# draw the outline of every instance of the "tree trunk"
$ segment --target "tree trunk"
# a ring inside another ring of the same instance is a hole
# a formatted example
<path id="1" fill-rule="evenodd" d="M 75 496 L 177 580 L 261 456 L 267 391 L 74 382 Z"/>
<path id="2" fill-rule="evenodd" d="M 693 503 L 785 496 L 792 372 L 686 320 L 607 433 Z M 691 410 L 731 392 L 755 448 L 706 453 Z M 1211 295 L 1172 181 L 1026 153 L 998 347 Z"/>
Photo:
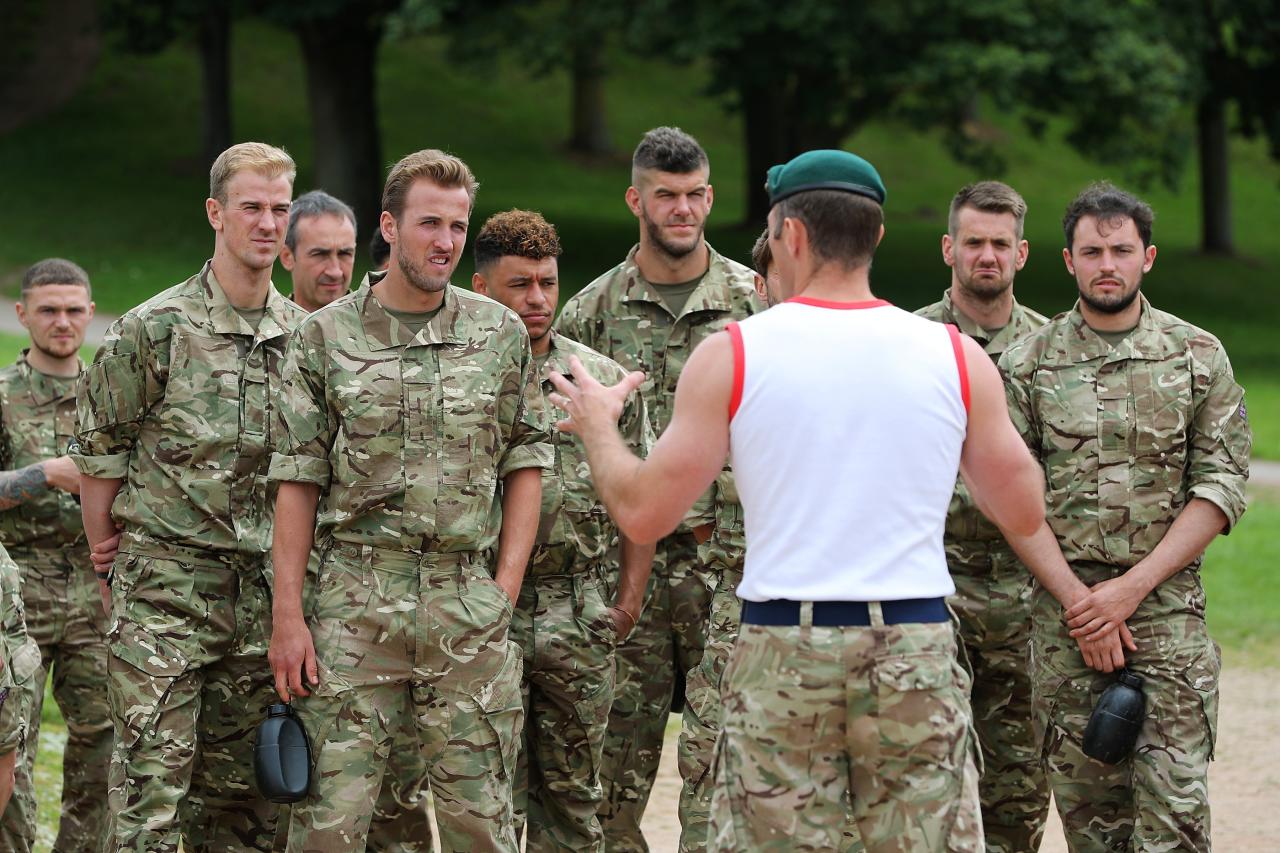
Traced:
<path id="1" fill-rule="evenodd" d="M 354 3 L 334 16 L 304 20 L 297 28 L 303 55 L 312 129 L 315 188 L 322 189 L 349 203 L 356 213 L 358 236 L 368 235 L 377 224 L 381 211 L 381 190 L 384 180 L 377 106 L 376 60 L 385 16 Z"/>
<path id="2" fill-rule="evenodd" d="M 230 68 L 229 59 L 231 20 L 229 4 L 213 2 L 207 4 L 198 26 L 198 38 L 202 75 L 202 153 L 206 167 L 211 165 L 218 155 L 232 144 L 232 125 L 230 95 Z"/>
<path id="3" fill-rule="evenodd" d="M 769 209 L 769 201 L 765 185 L 768 169 L 790 157 L 782 87 L 773 81 L 755 80 L 743 82 L 740 88 L 745 150 L 747 198 L 744 226 L 764 228 Z"/>
<path id="4" fill-rule="evenodd" d="M 575 46 L 571 68 L 572 86 L 572 99 L 571 134 L 568 144 L 570 150 L 585 154 L 602 155 L 611 153 L 613 148 L 606 117 L 604 85 L 604 68 L 601 42 L 597 40 L 589 43 L 582 42 Z"/>
<path id="5" fill-rule="evenodd" d="M 1197 108 L 1197 126 L 1202 226 L 1202 252 L 1209 254 L 1234 254 L 1233 224 L 1230 200 L 1228 134 L 1225 101 L 1211 92 L 1203 97 Z"/>

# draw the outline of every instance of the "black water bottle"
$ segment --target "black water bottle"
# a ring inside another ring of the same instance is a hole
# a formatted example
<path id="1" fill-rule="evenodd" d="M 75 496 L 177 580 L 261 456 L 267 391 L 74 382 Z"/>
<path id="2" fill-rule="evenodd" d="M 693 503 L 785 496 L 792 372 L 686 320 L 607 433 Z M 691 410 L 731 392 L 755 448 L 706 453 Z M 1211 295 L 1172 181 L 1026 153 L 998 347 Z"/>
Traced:
<path id="1" fill-rule="evenodd" d="M 1084 735 L 1082 748 L 1085 754 L 1103 763 L 1116 764 L 1132 752 L 1145 715 L 1145 698 L 1142 688 L 1142 677 L 1128 670 L 1121 670 L 1116 682 L 1106 688 L 1099 699 L 1090 717 Z"/>
<path id="2" fill-rule="evenodd" d="M 260 793 L 269 801 L 277 803 L 291 803 L 301 801 L 308 794 L 311 772 L 311 756 L 306 732 L 290 705 L 281 703 L 269 705 L 266 718 L 258 727 L 255 743 L 255 772 Z"/>

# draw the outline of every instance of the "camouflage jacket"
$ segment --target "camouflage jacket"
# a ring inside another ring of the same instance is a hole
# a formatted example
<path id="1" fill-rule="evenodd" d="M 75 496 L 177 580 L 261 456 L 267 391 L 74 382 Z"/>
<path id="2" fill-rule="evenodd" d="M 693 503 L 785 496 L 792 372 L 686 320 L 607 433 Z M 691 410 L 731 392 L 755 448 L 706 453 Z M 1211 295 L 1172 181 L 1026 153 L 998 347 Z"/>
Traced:
<path id="1" fill-rule="evenodd" d="M 35 641 L 27 634 L 19 571 L 17 566 L 4 549 L 0 546 L 0 698 L 0 756 L 9 753 L 19 746 L 28 721 L 25 717 L 28 706 L 20 692 L 32 693 L 35 686 L 29 683 L 41 663 L 41 652 Z"/>
<path id="2" fill-rule="evenodd" d="M 528 575 L 564 574 L 581 570 L 604 559 L 619 532 L 593 487 L 585 449 L 578 437 L 553 430 L 551 441 L 554 453 L 554 466 L 542 473 L 542 502 L 539 530 Z M 569 358 L 576 355 L 594 378 L 607 385 L 619 382 L 627 373 L 622 367 L 585 346 L 553 332 L 546 368 L 570 376 Z M 626 403 L 619 421 L 619 429 L 630 448 L 642 457 L 647 455 L 653 441 L 643 398 L 634 393 Z M 554 390 L 549 380 L 544 378 L 541 385 L 544 396 Z"/>
<path id="3" fill-rule="evenodd" d="M 1088 561 L 1130 567 L 1153 551 L 1185 504 L 1194 496 L 1217 504 L 1233 527 L 1244 511 L 1251 439 L 1241 387 L 1235 382 L 1226 353 L 1216 337 L 1150 305 L 1143 296 L 1139 325 L 1115 348 L 1087 327 L 1078 305 L 1011 347 L 1001 359 L 1011 417 L 1045 471 L 1049 521 L 1069 562 Z"/>
<path id="4" fill-rule="evenodd" d="M 16 363 L 0 371 L 0 470 L 14 470 L 66 455 L 74 438 L 76 426 L 76 378 L 48 376 L 28 365 L 25 350 Z M 0 514 L 0 543 L 10 549 L 20 546 L 52 548 L 83 544 L 85 540 L 79 504 L 71 493 L 51 487 L 47 492 Z M 81 362 L 79 373 L 85 372 Z"/>
<path id="5" fill-rule="evenodd" d="M 641 388 L 654 434 L 659 436 L 670 421 L 678 378 L 694 348 L 705 339 L 724 329 L 730 321 L 741 320 L 763 309 L 754 290 L 754 274 L 751 269 L 722 256 L 708 245 L 709 269 L 678 317 L 674 316 L 653 286 L 643 279 L 634 258 L 639 246 L 633 247 L 626 260 L 585 287 L 566 303 L 555 325 L 559 332 L 618 362 L 625 370 L 646 372 L 646 380 Z M 703 498 L 685 521 L 686 528 L 713 520 L 710 498 Z"/>
<path id="6" fill-rule="evenodd" d="M 945 538 L 949 553 L 953 553 L 960 559 L 952 561 L 952 572 L 965 564 L 967 557 L 980 558 L 987 548 L 1007 548 L 997 527 L 978 510 L 961 479 L 957 479 L 956 489 L 949 507 L 945 531 Z M 994 362 L 1017 340 L 1044 325 L 1048 318 L 1014 301 L 1010 322 L 993 336 L 966 315 L 954 308 L 949 288 L 941 300 L 916 311 L 917 315 L 939 322 L 956 325 L 960 330 L 977 341 Z"/>
<path id="7" fill-rule="evenodd" d="M 719 569 L 730 568 L 742 571 L 745 556 L 745 534 L 743 512 L 736 488 L 736 483 L 730 470 L 724 470 L 717 478 L 711 489 L 711 500 L 713 528 L 711 536 L 699 549 L 700 560 L 705 564 Z"/>
<path id="8" fill-rule="evenodd" d="M 270 548 L 273 501 L 265 480 L 270 458 L 273 398 L 287 337 L 306 313 L 271 287 L 257 332 L 232 308 L 207 262 L 199 274 L 132 309 L 112 324 L 92 365 L 82 374 L 78 391 L 79 441 L 82 453 L 75 460 L 82 473 L 101 478 L 121 478 L 125 481 L 111 511 L 125 529 L 124 551 L 152 540 L 202 551 L 262 555 Z"/>
<path id="9" fill-rule="evenodd" d="M 360 288 L 310 315 L 299 327 L 288 349 L 279 404 L 279 439 L 269 472 L 272 480 L 316 483 L 322 488 L 317 521 L 318 541 L 328 536 L 342 542 L 416 552 L 468 552 L 488 550 L 495 545 L 501 524 L 500 479 L 518 468 L 551 466 L 547 413 L 536 377 L 528 336 L 518 316 L 492 300 L 449 285 L 441 308 L 416 335 L 385 310 L 370 290 L 383 274 L 367 277 Z"/>

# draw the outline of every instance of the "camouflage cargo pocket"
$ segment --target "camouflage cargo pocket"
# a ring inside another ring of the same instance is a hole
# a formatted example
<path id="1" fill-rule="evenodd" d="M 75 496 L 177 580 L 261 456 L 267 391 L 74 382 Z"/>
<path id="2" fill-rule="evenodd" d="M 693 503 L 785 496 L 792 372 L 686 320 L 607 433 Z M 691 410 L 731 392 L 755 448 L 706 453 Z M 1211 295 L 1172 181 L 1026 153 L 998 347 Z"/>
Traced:
<path id="1" fill-rule="evenodd" d="M 955 766 L 963 760 L 968 743 L 970 712 L 961 676 L 962 670 L 955 658 L 953 648 L 888 656 L 876 662 L 876 676 L 881 750 L 887 755 L 928 755 L 943 767 Z"/>
<path id="2" fill-rule="evenodd" d="M 1194 706 L 1178 710 L 1188 715 L 1202 714 L 1205 721 L 1209 750 L 1208 759 L 1213 760 L 1215 753 L 1218 729 L 1219 683 L 1221 669 L 1221 653 L 1218 644 L 1206 636 L 1204 646 L 1200 654 L 1186 667 L 1180 672 L 1180 676 L 1190 689 L 1194 698 Z"/>
<path id="3" fill-rule="evenodd" d="M 121 747 L 130 750 L 154 723 L 175 681 L 187 671 L 188 658 L 176 644 L 155 635 L 134 623 L 121 619 L 116 628 L 109 645 L 108 673 L 111 684 L 108 692 L 113 714 L 119 725 L 117 730 Z"/>
<path id="4" fill-rule="evenodd" d="M 513 642 L 507 640 L 504 644 L 502 663 L 493 677 L 483 684 L 473 698 L 492 732 L 501 758 L 504 775 L 503 781 L 509 783 L 515 778 L 515 769 L 524 723 L 524 711 L 521 691 L 523 664 L 521 649 Z"/>

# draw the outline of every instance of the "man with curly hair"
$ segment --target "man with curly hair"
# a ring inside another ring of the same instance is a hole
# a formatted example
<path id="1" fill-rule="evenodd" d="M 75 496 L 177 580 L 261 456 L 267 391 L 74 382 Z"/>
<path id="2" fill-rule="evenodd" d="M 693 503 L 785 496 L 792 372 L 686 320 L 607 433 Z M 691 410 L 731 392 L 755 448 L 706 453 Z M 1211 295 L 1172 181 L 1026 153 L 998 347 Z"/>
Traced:
<path id="1" fill-rule="evenodd" d="M 611 543 L 620 535 L 589 480 L 585 450 L 577 437 L 553 433 L 555 466 L 542 472 L 542 504 L 537 539 L 517 602 L 510 634 L 524 651 L 523 696 L 525 727 L 516 780 L 515 800 L 517 823 L 528 822 L 527 850 L 604 851 L 604 835 L 596 813 L 603 799 L 599 773 L 614 687 L 614 646 L 637 625 L 655 546 L 639 546 L 620 536 L 620 565 Z M 491 216 L 476 237 L 473 289 L 502 303 L 520 316 L 530 336 L 539 376 L 548 368 L 567 373 L 569 356 L 576 355 L 595 379 L 613 384 L 627 374 L 617 363 L 551 329 L 559 293 L 557 258 L 562 251 L 555 227 L 534 211 L 512 210 Z M 643 456 L 652 442 L 643 399 L 634 393 L 625 405 L 620 426 L 630 446 Z M 553 390 L 544 378 L 543 394 Z"/>

